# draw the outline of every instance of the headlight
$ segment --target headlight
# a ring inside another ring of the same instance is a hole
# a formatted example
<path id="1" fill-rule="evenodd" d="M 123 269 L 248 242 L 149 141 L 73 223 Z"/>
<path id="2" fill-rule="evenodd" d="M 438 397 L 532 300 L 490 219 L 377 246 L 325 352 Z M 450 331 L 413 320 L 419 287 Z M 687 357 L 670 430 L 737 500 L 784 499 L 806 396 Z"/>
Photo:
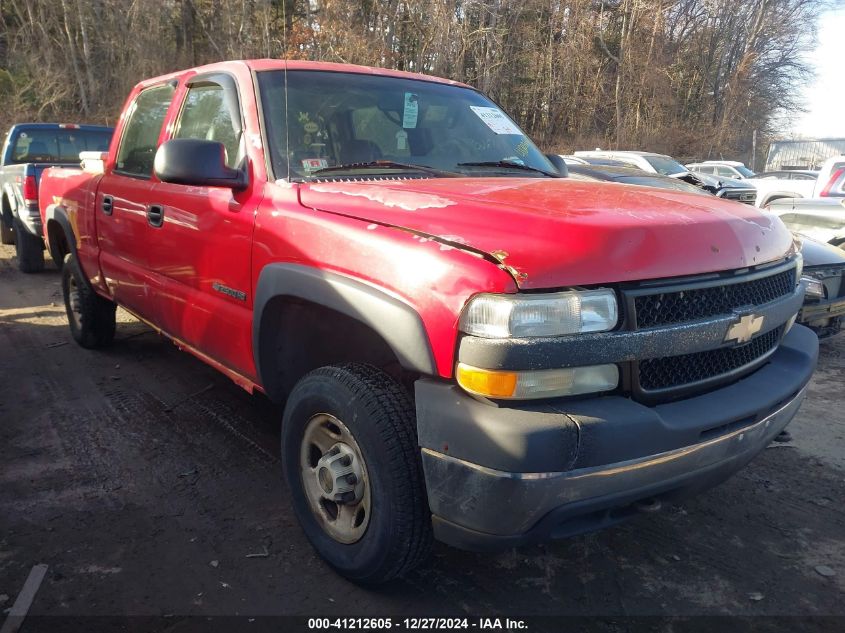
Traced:
<path id="1" fill-rule="evenodd" d="M 470 300 L 462 313 L 459 326 L 460 330 L 471 335 L 488 338 L 551 337 L 563 335 L 611 330 L 617 324 L 618 310 L 615 293 L 608 289 L 586 291 L 572 291 L 548 294 L 479 295 Z"/>
<path id="2" fill-rule="evenodd" d="M 801 279 L 803 271 L 804 263 L 803 256 L 800 252 L 796 254 L 796 279 Z"/>
<path id="3" fill-rule="evenodd" d="M 825 298 L 825 289 L 822 282 L 810 276 L 802 276 L 801 281 L 805 286 L 805 295 L 810 297 L 821 298 Z"/>
<path id="4" fill-rule="evenodd" d="M 458 363 L 456 373 L 458 384 L 469 393 L 495 399 L 527 399 L 550 398 L 613 390 L 618 386 L 619 372 L 617 365 L 612 364 L 545 370 L 523 371 L 489 370 Z"/>

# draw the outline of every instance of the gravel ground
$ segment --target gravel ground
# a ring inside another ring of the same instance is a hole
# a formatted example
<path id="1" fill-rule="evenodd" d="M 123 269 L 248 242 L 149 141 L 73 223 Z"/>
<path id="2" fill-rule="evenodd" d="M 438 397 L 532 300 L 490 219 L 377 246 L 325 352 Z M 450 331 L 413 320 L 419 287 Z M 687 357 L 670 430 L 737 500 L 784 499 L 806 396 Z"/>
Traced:
<path id="1" fill-rule="evenodd" d="M 546 545 L 494 554 L 472 554 L 437 545 L 430 564 L 379 590 L 360 588 L 338 577 L 316 557 L 293 517 L 279 471 L 279 410 L 263 398 L 249 394 L 122 312 L 115 345 L 105 351 L 85 351 L 72 341 L 67 327 L 57 271 L 25 276 L 16 270 L 13 247 L 2 246 L 0 260 L 0 610 L 10 607 L 35 563 L 50 566 L 29 613 L 36 615 L 96 616 L 275 615 L 451 615 L 702 616 L 803 616 L 766 622 L 787 632 L 810 616 L 840 616 L 815 623 L 832 631 L 845 629 L 845 382 L 845 335 L 822 343 L 820 364 L 804 407 L 790 427 L 792 442 L 770 446 L 751 465 L 723 485 L 695 499 L 608 530 Z"/>

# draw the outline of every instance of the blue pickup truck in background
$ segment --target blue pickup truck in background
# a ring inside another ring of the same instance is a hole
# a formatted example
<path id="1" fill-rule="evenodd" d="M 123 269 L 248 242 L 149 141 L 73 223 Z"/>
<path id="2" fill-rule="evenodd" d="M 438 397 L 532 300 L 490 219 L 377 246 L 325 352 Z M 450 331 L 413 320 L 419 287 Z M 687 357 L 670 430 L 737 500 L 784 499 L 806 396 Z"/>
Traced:
<path id="1" fill-rule="evenodd" d="M 4 244 L 15 244 L 19 269 L 23 272 L 38 272 L 44 268 L 44 248 L 40 215 L 38 207 L 38 186 L 43 169 L 53 166 L 79 166 L 81 151 L 107 152 L 114 128 L 104 126 L 48 123 L 26 123 L 11 126 L 4 143 L 0 165 L 0 241 Z"/>

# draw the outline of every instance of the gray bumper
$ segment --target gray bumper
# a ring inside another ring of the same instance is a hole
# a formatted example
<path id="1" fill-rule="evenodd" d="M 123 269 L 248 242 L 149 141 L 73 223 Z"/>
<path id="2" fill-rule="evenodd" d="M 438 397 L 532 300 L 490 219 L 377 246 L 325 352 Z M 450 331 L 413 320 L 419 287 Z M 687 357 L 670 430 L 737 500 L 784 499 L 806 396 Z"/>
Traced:
<path id="1" fill-rule="evenodd" d="M 796 325 L 763 367 L 733 384 L 684 401 L 648 407 L 620 397 L 606 397 L 519 408 L 500 408 L 476 401 L 448 384 L 425 381 L 417 382 L 417 412 L 422 459 L 436 536 L 445 542 L 468 549 L 498 548 L 561 537 L 610 525 L 642 509 L 658 507 L 660 500 L 685 496 L 719 483 L 751 460 L 789 423 L 800 405 L 817 359 L 817 337 L 807 329 Z"/>
<path id="2" fill-rule="evenodd" d="M 39 237 L 43 237 L 42 222 L 40 212 L 37 205 L 19 205 L 15 214 L 27 230 L 34 235 Z"/>

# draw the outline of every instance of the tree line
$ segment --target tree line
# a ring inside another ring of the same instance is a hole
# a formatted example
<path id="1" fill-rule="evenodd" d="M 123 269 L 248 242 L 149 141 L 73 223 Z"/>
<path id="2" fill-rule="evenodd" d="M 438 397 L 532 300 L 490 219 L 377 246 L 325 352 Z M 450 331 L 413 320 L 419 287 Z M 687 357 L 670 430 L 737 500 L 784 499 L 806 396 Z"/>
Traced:
<path id="1" fill-rule="evenodd" d="M 598 147 L 659 151 L 685 158 L 749 158 L 753 130 L 758 130 L 761 150 L 783 116 L 801 110 L 799 84 L 810 72 L 801 56 L 813 43 L 815 21 L 826 0 L 0 0 L 0 126 L 26 120 L 113 123 L 131 86 L 147 77 L 218 60 L 266 57 L 358 63 L 440 75 L 474 85 L 500 103 L 545 150 L 562 152 Z"/>

